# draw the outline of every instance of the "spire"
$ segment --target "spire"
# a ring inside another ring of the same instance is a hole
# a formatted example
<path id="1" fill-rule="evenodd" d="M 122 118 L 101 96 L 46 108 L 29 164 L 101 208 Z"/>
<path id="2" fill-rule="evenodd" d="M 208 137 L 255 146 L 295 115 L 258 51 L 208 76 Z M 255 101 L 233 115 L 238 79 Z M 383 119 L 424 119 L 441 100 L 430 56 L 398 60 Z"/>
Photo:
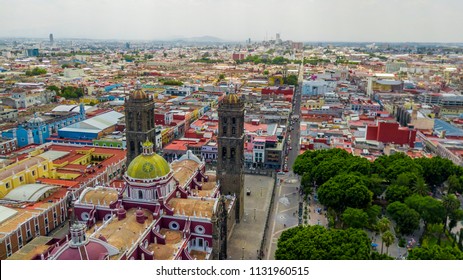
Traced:
<path id="1" fill-rule="evenodd" d="M 145 142 L 142 144 L 143 150 L 143 155 L 152 155 L 154 154 L 153 143 L 147 138 Z"/>
<path id="2" fill-rule="evenodd" d="M 72 224 L 71 229 L 70 227 L 71 238 L 70 247 L 76 248 L 86 244 L 88 241 L 86 237 L 86 233 L 85 232 L 86 228 L 85 224 L 75 222 L 77 223 Z"/>

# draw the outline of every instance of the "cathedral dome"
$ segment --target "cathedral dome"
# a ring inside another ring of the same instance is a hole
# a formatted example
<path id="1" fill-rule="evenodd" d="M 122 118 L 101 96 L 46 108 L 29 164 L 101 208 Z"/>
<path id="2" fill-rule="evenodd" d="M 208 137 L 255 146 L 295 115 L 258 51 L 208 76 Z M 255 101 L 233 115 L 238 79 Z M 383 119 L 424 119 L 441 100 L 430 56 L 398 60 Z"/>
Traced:
<path id="1" fill-rule="evenodd" d="M 228 94 L 228 96 L 227 94 L 223 100 L 224 103 L 229 104 L 238 104 L 240 101 L 240 99 L 238 95 L 236 94 Z"/>
<path id="2" fill-rule="evenodd" d="M 167 161 L 161 156 L 157 154 L 152 151 L 153 144 L 148 141 L 143 144 L 144 153 L 134 158 L 128 167 L 127 171 L 127 175 L 132 178 L 137 179 L 154 179 L 160 177 L 166 176 L 170 171 L 170 167 Z"/>
<path id="3" fill-rule="evenodd" d="M 131 97 L 134 99 L 144 99 L 148 98 L 148 96 L 144 90 L 140 88 L 138 89 L 137 89 L 132 93 Z"/>
<path id="4" fill-rule="evenodd" d="M 131 94 L 131 98 L 136 99 L 147 99 L 148 97 L 148 96 L 144 90 L 142 89 L 140 81 L 137 81 L 134 92 Z"/>

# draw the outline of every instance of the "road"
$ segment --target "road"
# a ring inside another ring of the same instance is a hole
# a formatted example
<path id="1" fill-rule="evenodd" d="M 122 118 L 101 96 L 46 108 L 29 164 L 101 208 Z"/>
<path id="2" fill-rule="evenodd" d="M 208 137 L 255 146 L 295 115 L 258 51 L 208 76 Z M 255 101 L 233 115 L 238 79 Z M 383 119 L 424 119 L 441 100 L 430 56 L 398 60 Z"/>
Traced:
<path id="1" fill-rule="evenodd" d="M 298 225 L 298 206 L 301 199 L 299 192 L 300 182 L 298 176 L 292 172 L 292 167 L 296 158 L 299 154 L 299 146 L 300 128 L 299 123 L 301 99 L 301 91 L 303 68 L 302 63 L 298 80 L 299 84 L 294 95 L 291 116 L 298 116 L 297 121 L 292 121 L 293 118 L 289 117 L 289 137 L 287 137 L 287 156 L 285 160 L 286 168 L 290 171 L 283 175 L 278 176 L 279 182 L 275 194 L 273 207 L 270 219 L 270 225 L 269 230 L 271 230 L 266 246 L 264 259 L 274 259 L 274 255 L 278 238 L 285 229 Z"/>

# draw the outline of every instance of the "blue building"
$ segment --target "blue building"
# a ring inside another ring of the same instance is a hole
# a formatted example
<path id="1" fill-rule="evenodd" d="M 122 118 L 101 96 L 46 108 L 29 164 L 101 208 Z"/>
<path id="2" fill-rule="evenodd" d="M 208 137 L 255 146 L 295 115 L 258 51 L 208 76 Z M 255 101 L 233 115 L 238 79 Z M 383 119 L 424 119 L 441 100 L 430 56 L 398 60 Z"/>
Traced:
<path id="1" fill-rule="evenodd" d="M 60 139 L 89 140 L 97 139 L 109 132 L 114 131 L 115 126 L 118 122 L 124 115 L 115 111 L 110 111 L 82 121 L 73 124 L 58 130 L 58 135 Z"/>
<path id="2" fill-rule="evenodd" d="M 50 116 L 52 118 L 44 120 L 41 116 L 40 118 L 35 112 L 34 116 L 25 123 L 19 124 L 17 128 L 2 132 L 2 137 L 12 139 L 16 139 L 18 144 L 17 144 L 19 148 L 32 144 L 42 144 L 46 142 L 46 139 L 50 137 L 53 133 L 57 133 L 59 129 L 81 121 L 85 119 L 85 107 L 81 104 L 79 113 L 55 114 Z"/>

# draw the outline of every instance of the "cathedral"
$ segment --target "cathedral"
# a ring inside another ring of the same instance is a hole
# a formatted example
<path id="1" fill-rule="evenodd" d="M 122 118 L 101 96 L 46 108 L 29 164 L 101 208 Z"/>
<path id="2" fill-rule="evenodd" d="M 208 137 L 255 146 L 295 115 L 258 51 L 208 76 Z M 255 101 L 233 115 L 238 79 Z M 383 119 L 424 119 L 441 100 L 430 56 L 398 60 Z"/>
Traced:
<path id="1" fill-rule="evenodd" d="M 226 171 L 217 174 L 206 170 L 204 161 L 195 156 L 191 151 L 169 164 L 164 158 L 156 153 L 154 147 L 154 101 L 137 84 L 137 88 L 131 95 L 126 107 L 127 139 L 128 144 L 127 155 L 129 163 L 121 184 L 115 187 L 100 186 L 85 189 L 74 202 L 73 220 L 70 227 L 70 233 L 63 239 L 50 241 L 34 259 L 73 260 L 85 259 L 90 260 L 160 260 L 227 259 L 227 238 L 236 220 L 242 217 L 242 173 L 243 117 L 242 104 L 235 95 L 227 95 L 220 106 L 226 108 L 222 111 L 228 117 L 221 132 L 221 146 L 225 151 L 222 156 L 221 168 Z"/>

